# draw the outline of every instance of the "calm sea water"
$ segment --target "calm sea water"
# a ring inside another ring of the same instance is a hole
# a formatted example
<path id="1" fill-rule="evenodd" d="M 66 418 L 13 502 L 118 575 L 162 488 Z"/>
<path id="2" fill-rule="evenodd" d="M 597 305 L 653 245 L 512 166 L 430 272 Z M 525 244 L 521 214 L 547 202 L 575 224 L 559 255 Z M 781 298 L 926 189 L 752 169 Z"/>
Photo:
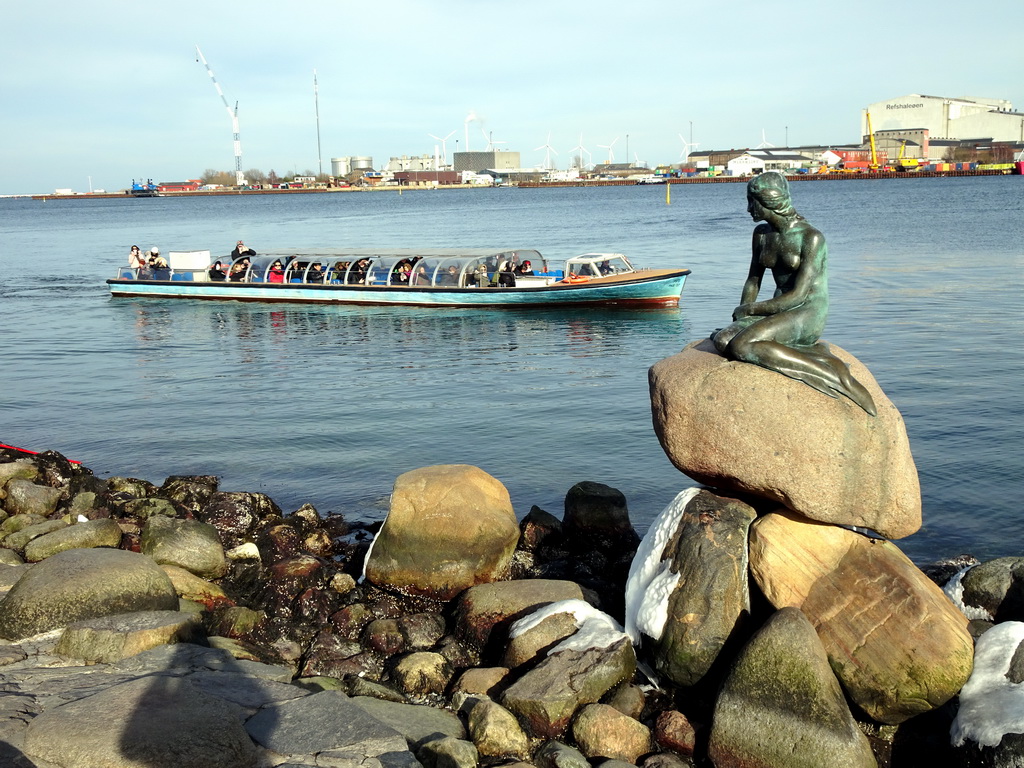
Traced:
<path id="1" fill-rule="evenodd" d="M 303 503 L 364 520 L 383 518 L 394 478 L 406 470 L 438 463 L 473 463 L 506 483 L 519 516 L 536 504 L 560 516 L 565 492 L 578 480 L 602 481 L 623 491 L 640 532 L 678 491 L 692 484 L 667 461 L 652 430 L 646 377 L 648 366 L 728 321 L 746 274 L 751 228 L 742 184 L 675 186 L 668 206 L 663 187 L 419 191 L 197 199 L 0 201 L 0 293 L 7 318 L 0 362 L 0 441 L 38 450 L 56 449 L 103 475 L 131 475 L 160 483 L 168 474 L 217 474 L 223 489 L 265 491 L 288 511 Z M 1024 259 L 1024 178 L 1007 177 L 795 183 L 796 206 L 829 239 L 832 310 L 826 336 L 864 361 L 904 415 L 921 479 L 926 525 L 899 545 L 918 562 L 967 551 L 982 557 L 1024 554 L 1021 465 L 1022 296 Z M 208 249 L 225 256 L 239 237 L 258 250 L 294 246 L 531 246 L 558 260 L 587 250 L 625 251 L 643 266 L 692 268 L 679 311 L 502 311 L 316 307 L 110 298 L 105 283 L 133 244 L 169 250 Z"/>

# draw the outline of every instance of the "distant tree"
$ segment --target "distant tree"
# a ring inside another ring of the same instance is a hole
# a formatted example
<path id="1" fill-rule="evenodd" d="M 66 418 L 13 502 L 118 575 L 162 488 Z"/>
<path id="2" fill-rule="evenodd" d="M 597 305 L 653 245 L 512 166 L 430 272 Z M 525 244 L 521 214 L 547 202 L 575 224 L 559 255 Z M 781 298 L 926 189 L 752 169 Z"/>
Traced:
<path id="1" fill-rule="evenodd" d="M 264 184 L 267 180 L 267 176 L 260 169 L 251 169 L 245 172 L 245 176 L 250 184 Z"/>
<path id="2" fill-rule="evenodd" d="M 277 184 L 280 180 L 278 176 L 272 168 L 267 175 L 267 183 L 273 184 Z"/>
<path id="3" fill-rule="evenodd" d="M 208 169 L 199 177 L 204 184 L 227 186 L 231 186 L 235 184 L 235 173 L 226 171 L 219 171 L 212 169 Z"/>

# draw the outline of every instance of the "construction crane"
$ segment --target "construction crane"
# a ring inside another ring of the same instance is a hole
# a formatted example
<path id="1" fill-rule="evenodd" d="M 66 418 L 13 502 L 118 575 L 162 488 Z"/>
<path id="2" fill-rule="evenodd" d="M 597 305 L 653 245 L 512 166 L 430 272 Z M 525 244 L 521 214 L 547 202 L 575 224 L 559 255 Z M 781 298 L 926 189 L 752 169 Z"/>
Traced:
<path id="1" fill-rule="evenodd" d="M 203 64 L 232 121 L 235 167 L 236 185 L 240 187 L 246 183 L 242 172 L 241 157 L 241 148 L 238 117 L 238 104 L 237 100 L 233 111 L 198 45 L 196 45 L 197 61 Z"/>
<path id="2" fill-rule="evenodd" d="M 870 145 L 871 159 L 869 169 L 875 171 L 879 169 L 878 157 L 876 149 L 875 137 L 873 132 L 870 111 L 865 111 L 866 115 L 868 134 Z"/>

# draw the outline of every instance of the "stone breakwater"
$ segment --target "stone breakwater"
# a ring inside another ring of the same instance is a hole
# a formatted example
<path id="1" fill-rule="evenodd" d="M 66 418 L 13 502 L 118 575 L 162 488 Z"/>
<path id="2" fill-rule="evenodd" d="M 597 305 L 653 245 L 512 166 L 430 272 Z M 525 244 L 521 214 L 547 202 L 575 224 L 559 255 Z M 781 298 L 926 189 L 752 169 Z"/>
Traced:
<path id="1" fill-rule="evenodd" d="M 169 477 L 159 486 L 134 477 L 101 479 L 53 451 L 31 456 L 0 448 L 0 765 L 49 766 L 257 766 L 294 765 L 452 768 L 529 763 L 543 768 L 822 765 L 1009 765 L 1024 752 L 1024 738 L 953 722 L 971 660 L 970 636 L 1024 619 L 1024 558 L 978 564 L 968 557 L 918 570 L 891 543 L 741 499 L 692 488 L 668 507 L 642 542 L 632 527 L 624 495 L 600 483 L 582 482 L 568 491 L 561 519 L 534 506 L 519 522 L 502 483 L 473 466 L 425 467 L 397 478 L 387 519 L 377 532 L 305 506 L 286 513 L 264 494 L 221 492 L 214 476 Z M 972 616 L 971 623 L 938 589 L 953 577 L 948 590 Z M 1004 677 L 1010 687 L 1024 679 L 1016 659 Z M 985 688 L 970 703 L 984 710 Z M 903 509 L 888 518 L 904 526 Z"/>

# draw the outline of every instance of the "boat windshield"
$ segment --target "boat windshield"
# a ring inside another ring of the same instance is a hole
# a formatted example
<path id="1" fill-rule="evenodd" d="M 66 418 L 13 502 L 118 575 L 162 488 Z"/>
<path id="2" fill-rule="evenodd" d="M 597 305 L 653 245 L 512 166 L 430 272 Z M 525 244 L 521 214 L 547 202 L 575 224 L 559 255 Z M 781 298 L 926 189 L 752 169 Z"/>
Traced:
<path id="1" fill-rule="evenodd" d="M 618 275 L 635 272 L 635 268 L 623 254 L 613 253 L 588 253 L 566 260 L 566 270 L 574 275 L 594 278 Z"/>

